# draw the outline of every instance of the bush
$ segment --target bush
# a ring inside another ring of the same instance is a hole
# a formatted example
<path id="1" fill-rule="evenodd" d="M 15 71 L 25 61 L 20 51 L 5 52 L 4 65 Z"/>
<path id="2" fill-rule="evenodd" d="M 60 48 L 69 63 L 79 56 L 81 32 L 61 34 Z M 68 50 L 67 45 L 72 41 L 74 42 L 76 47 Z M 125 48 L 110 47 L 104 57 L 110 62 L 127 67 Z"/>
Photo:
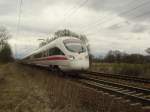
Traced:
<path id="1" fill-rule="evenodd" d="M 96 71 L 108 73 L 110 73 L 124 75 L 136 76 L 139 77 L 150 78 L 150 64 L 137 64 L 121 63 L 92 63 L 91 70 Z"/>
<path id="2" fill-rule="evenodd" d="M 115 66 L 113 67 L 115 68 L 113 68 L 115 72 L 119 73 L 120 74 L 127 75 L 138 76 L 142 74 L 143 70 L 143 66 L 136 64 L 119 64 Z"/>
<path id="3" fill-rule="evenodd" d="M 0 52 L 0 62 L 4 63 L 8 62 L 13 61 L 12 52 L 10 47 L 8 43 L 5 43 L 1 49 Z"/>

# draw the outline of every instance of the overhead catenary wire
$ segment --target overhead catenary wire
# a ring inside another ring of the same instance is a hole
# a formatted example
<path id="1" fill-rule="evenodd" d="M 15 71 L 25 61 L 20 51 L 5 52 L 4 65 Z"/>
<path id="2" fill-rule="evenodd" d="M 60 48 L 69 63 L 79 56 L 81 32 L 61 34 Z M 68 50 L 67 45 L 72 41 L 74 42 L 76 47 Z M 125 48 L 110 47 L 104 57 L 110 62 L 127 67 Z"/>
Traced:
<path id="1" fill-rule="evenodd" d="M 69 14 L 68 16 L 71 17 L 76 14 L 75 14 L 80 8 L 82 8 L 83 6 L 86 5 L 87 2 L 88 2 L 89 0 L 84 0 L 81 4 L 79 4 L 79 6 L 75 10 L 72 11 L 72 13 Z M 71 16 L 72 15 L 72 16 Z"/>
<path id="2" fill-rule="evenodd" d="M 96 20 L 94 24 L 93 23 L 91 24 L 84 25 L 86 26 L 81 28 L 85 28 L 89 26 L 90 25 L 95 25 L 99 24 L 99 21 L 101 24 L 101 20 L 105 20 L 104 21 L 107 19 L 106 15 L 105 15 L 101 17 Z M 136 1 L 137 2 L 139 0 L 132 0 L 132 1 L 127 3 L 126 5 L 129 5 L 135 2 Z M 119 13 L 123 13 L 127 11 L 126 10 L 122 12 Z M 140 0 L 140 1 L 141 1 L 142 0 Z"/>
<path id="3" fill-rule="evenodd" d="M 150 1 L 146 2 L 145 2 L 142 4 L 138 5 L 138 9 L 139 8 L 142 6 L 144 6 L 144 3 L 146 6 L 148 2 L 149 4 Z M 87 33 L 91 35 L 91 34 L 95 34 L 92 32 L 91 33 Z M 101 29 L 96 29 L 96 32 L 98 30 L 99 31 Z M 134 7 L 134 10 L 137 9 L 137 5 L 135 9 Z M 135 17 L 140 17 L 140 15 L 139 15 Z M 114 19 L 110 20 L 109 22 L 113 20 Z M 99 25 L 98 27 L 100 28 Z M 130 12 L 129 11 L 129 13 L 130 13 Z M 133 16 L 133 18 L 134 18 L 134 17 Z"/>
<path id="4" fill-rule="evenodd" d="M 21 27 L 21 23 L 23 10 L 22 8 L 23 6 L 23 0 L 18 0 L 18 9 L 17 22 L 17 26 L 16 37 L 17 37 L 19 36 Z M 15 42 L 15 52 L 16 58 L 21 58 L 17 56 L 19 56 L 18 48 Z M 25 50 L 23 53 L 24 54 L 25 53 L 29 53 L 30 48 L 29 47 L 29 43 L 28 46 L 25 46 L 26 49 Z M 18 39 L 16 38 L 15 40 L 18 41 Z M 30 41 L 29 42 L 30 44 Z"/>
<path id="5" fill-rule="evenodd" d="M 150 14 L 150 11 L 146 12 L 145 12 L 139 15 L 132 17 L 131 18 L 131 19 L 138 18 L 144 16 L 148 14 Z M 118 25 L 118 26 L 124 22 L 126 21 L 122 21 L 120 22 L 112 25 L 110 26 L 117 25 Z"/>
<path id="6" fill-rule="evenodd" d="M 16 30 L 16 38 L 20 32 L 20 26 L 21 20 L 22 10 L 23 0 L 18 0 L 17 3 L 18 1 L 17 6 L 18 10 L 17 17 Z M 18 57 L 17 58 L 18 55 L 16 43 L 15 41 L 14 46 L 14 55 L 17 59 Z M 17 42 L 17 37 L 16 40 Z"/>
<path id="7" fill-rule="evenodd" d="M 71 17 L 75 16 L 76 13 L 83 7 L 87 4 L 89 0 L 86 0 L 82 2 L 77 9 L 72 12 L 69 16 L 69 18 L 73 18 Z M 65 21 L 68 22 L 70 21 Z"/>
<path id="8" fill-rule="evenodd" d="M 73 7 L 71 12 L 65 14 L 63 19 L 61 23 L 65 23 L 65 25 L 68 21 L 69 18 L 70 20 L 71 16 L 72 18 L 74 14 L 75 16 L 75 13 L 81 9 L 85 4 L 86 6 L 86 3 L 90 0 L 85 0 L 81 2 L 80 3 L 80 4 L 76 6 Z M 57 28 L 59 29 L 61 25 Z M 67 25 L 66 24 L 66 26 L 67 26 Z"/>
<path id="9" fill-rule="evenodd" d="M 148 11 L 146 12 L 141 14 L 133 17 L 131 19 L 137 18 L 136 19 L 144 16 L 148 14 L 150 14 L 150 11 Z M 86 34 L 89 36 L 97 33 L 88 33 L 90 34 Z M 122 22 L 119 23 L 115 25 L 119 25 L 120 23 L 124 23 Z M 98 31 L 97 30 L 97 32 L 98 32 Z"/>
<path id="10" fill-rule="evenodd" d="M 71 13 L 77 8 L 78 8 L 78 5 L 74 5 L 74 6 L 70 8 L 67 10 L 66 9 L 66 14 L 65 12 L 64 17 L 69 15 Z M 82 1 L 81 0 L 79 4 L 81 4 Z M 77 2 L 76 4 L 78 4 Z"/>
<path id="11" fill-rule="evenodd" d="M 21 20 L 22 10 L 23 0 L 18 0 L 19 5 L 18 6 L 18 14 L 17 27 L 17 34 L 18 34 L 20 30 L 20 26 Z"/>
<path id="12" fill-rule="evenodd" d="M 145 3 L 141 4 L 133 9 L 132 11 L 128 13 L 127 11 L 128 14 L 137 9 L 142 7 L 146 5 L 150 5 L 147 3 L 150 3 L 150 1 L 146 1 L 148 2 L 143 2 Z M 138 15 L 132 18 L 136 18 L 137 16 L 137 18 L 142 16 L 148 13 L 150 11 L 146 12 L 142 13 L 144 14 Z M 116 24 L 122 23 L 123 22 L 120 22 Z"/>
<path id="13" fill-rule="evenodd" d="M 66 18 L 66 16 L 72 12 L 72 10 L 73 10 L 78 7 L 75 5 L 73 7 L 66 9 L 65 14 L 64 12 L 63 18 L 64 19 L 60 20 L 60 25 L 56 27 L 58 28 L 56 29 L 60 29 L 60 28 L 62 24 L 61 23 L 65 22 Z"/>
<path id="14" fill-rule="evenodd" d="M 141 7 L 140 8 L 148 4 L 150 1 L 148 1 L 138 5 L 128 10 L 119 13 L 118 16 L 122 16 L 130 13 Z M 106 23 L 107 22 L 113 21 L 114 19 L 111 18 L 105 19 L 105 17 L 103 18 L 102 18 L 104 21 L 102 21 L 95 23 L 95 25 L 100 25 Z M 130 4 L 131 2 L 127 4 Z M 87 31 L 87 28 L 86 31 Z M 106 20 L 108 20 L 106 21 Z M 134 0 L 135 1 L 135 0 Z M 136 1 L 137 1 L 137 0 Z M 133 1 L 132 1 L 133 2 Z M 98 26 L 99 27 L 99 26 Z"/>

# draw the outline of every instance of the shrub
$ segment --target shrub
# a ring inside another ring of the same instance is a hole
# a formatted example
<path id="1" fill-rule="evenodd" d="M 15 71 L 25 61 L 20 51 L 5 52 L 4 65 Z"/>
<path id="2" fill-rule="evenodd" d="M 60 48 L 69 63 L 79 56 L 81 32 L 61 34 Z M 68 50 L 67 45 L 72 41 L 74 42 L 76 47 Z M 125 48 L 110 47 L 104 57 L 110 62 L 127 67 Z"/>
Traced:
<path id="1" fill-rule="evenodd" d="M 0 52 L 0 62 L 4 63 L 9 62 L 13 60 L 12 53 L 11 49 L 8 43 L 5 43 L 1 49 Z"/>
<path id="2" fill-rule="evenodd" d="M 122 64 L 120 68 L 120 74 L 126 75 L 139 76 L 141 73 L 142 75 L 143 67 L 142 66 L 134 64 Z"/>

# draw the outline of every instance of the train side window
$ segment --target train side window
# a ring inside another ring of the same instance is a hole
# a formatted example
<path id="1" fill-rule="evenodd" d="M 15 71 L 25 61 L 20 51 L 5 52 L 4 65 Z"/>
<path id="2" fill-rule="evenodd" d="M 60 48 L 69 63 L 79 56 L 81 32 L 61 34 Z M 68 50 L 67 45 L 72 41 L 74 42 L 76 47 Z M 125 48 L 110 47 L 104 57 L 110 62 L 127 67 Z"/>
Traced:
<path id="1" fill-rule="evenodd" d="M 46 57 L 47 56 L 46 53 L 47 55 L 46 51 L 43 51 L 42 53 L 42 57 Z"/>
<path id="2" fill-rule="evenodd" d="M 64 55 L 64 54 L 59 48 L 55 47 L 56 48 L 49 49 L 49 56 L 54 55 Z"/>
<path id="3" fill-rule="evenodd" d="M 49 52 L 50 51 L 46 50 L 46 56 L 49 56 Z"/>
<path id="4" fill-rule="evenodd" d="M 49 56 L 55 55 L 54 54 L 55 51 L 54 48 L 50 48 L 52 49 L 49 49 Z"/>
<path id="5" fill-rule="evenodd" d="M 52 49 L 47 50 L 49 51 L 49 56 L 53 55 L 52 54 Z"/>
<path id="6" fill-rule="evenodd" d="M 59 48 L 55 48 L 55 54 L 58 55 L 64 55 L 64 54 Z"/>
<path id="7" fill-rule="evenodd" d="M 38 58 L 42 57 L 42 53 L 39 53 L 37 54 L 33 57 Z"/>

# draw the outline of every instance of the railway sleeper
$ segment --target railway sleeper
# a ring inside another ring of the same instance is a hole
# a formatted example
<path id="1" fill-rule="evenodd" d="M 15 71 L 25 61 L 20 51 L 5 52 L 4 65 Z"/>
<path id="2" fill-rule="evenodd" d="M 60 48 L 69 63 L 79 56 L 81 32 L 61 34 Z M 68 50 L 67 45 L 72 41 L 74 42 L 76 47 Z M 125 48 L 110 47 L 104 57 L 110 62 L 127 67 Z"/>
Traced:
<path id="1" fill-rule="evenodd" d="M 143 96 L 143 93 L 136 93 L 138 94 L 133 94 L 136 96 Z"/>
<path id="2" fill-rule="evenodd" d="M 118 92 L 122 92 L 127 93 L 132 91 L 128 90 L 125 89 Z"/>
<path id="3" fill-rule="evenodd" d="M 127 94 L 134 94 L 134 95 L 138 92 L 134 91 L 129 91 L 131 92 L 127 92 Z"/>
<path id="4" fill-rule="evenodd" d="M 141 112 L 150 112 L 150 106 L 146 106 L 142 108 L 143 111 Z"/>

